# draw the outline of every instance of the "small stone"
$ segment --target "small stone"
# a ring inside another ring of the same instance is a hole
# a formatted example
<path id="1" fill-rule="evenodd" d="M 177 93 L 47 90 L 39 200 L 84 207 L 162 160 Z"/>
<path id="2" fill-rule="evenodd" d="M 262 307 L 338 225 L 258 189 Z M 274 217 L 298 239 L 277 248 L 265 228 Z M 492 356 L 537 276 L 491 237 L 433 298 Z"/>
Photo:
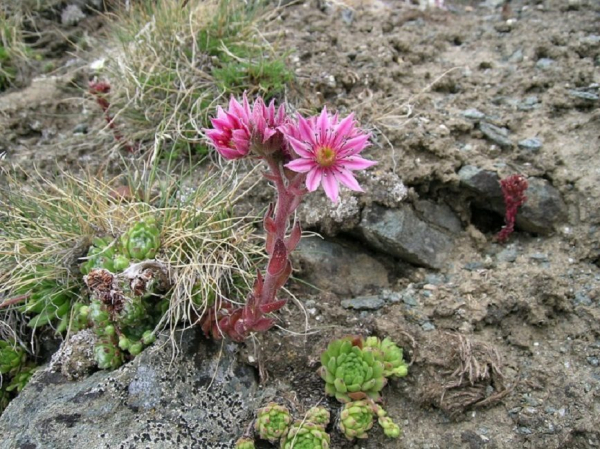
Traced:
<path id="1" fill-rule="evenodd" d="M 592 301 L 589 297 L 589 296 L 584 293 L 580 291 L 579 291 L 575 293 L 574 304 L 580 306 L 590 306 L 592 305 Z"/>
<path id="2" fill-rule="evenodd" d="M 485 114 L 476 109 L 467 109 L 462 112 L 462 114 L 465 118 L 473 120 L 480 120 L 485 118 Z"/>
<path id="3" fill-rule="evenodd" d="M 496 255 L 497 259 L 500 262 L 505 262 L 510 263 L 515 262 L 516 259 L 518 254 L 517 249 L 513 246 L 512 245 L 505 248 L 502 251 Z"/>
<path id="4" fill-rule="evenodd" d="M 518 427 L 516 432 L 522 435 L 527 435 L 532 434 L 532 430 L 527 427 Z"/>
<path id="5" fill-rule="evenodd" d="M 568 90 L 569 94 L 573 97 L 584 100 L 589 101 L 598 101 L 600 98 L 598 95 L 590 92 L 575 90 Z"/>
<path id="6" fill-rule="evenodd" d="M 518 142 L 518 146 L 523 149 L 531 151 L 536 152 L 540 150 L 542 146 L 542 142 L 539 138 L 533 137 L 535 138 L 530 138 L 522 140 Z"/>
<path id="7" fill-rule="evenodd" d="M 538 106 L 539 104 L 539 98 L 536 96 L 527 96 L 524 101 L 520 102 L 517 106 L 518 110 L 525 111 L 531 110 Z"/>
<path id="8" fill-rule="evenodd" d="M 435 330 L 436 328 L 434 324 L 430 322 L 426 322 L 420 325 L 423 331 L 427 332 Z"/>
<path id="9" fill-rule="evenodd" d="M 517 49 L 509 58 L 508 61 L 512 63 L 519 63 L 523 61 L 524 57 L 523 52 L 521 49 Z"/>
<path id="10" fill-rule="evenodd" d="M 555 63 L 554 59 L 548 58 L 542 58 L 538 60 L 536 64 L 536 68 L 543 70 L 547 70 L 552 67 Z"/>
<path id="11" fill-rule="evenodd" d="M 469 271 L 474 271 L 482 269 L 484 269 L 484 264 L 481 262 L 469 262 L 464 265 L 464 269 L 468 270 Z"/>
<path id="12" fill-rule="evenodd" d="M 537 262 L 547 262 L 549 261 L 548 256 L 547 254 L 541 253 L 534 253 L 530 255 L 529 254 L 529 258 Z"/>
<path id="13" fill-rule="evenodd" d="M 377 296 L 364 296 L 350 299 L 346 299 L 341 301 L 341 306 L 346 309 L 363 310 L 377 310 L 383 307 L 385 304 L 384 300 Z"/>
<path id="14" fill-rule="evenodd" d="M 88 132 L 88 124 L 84 123 L 81 123 L 76 126 L 73 131 L 74 134 L 87 134 Z"/>
<path id="15" fill-rule="evenodd" d="M 591 366 L 596 367 L 600 366 L 600 361 L 598 358 L 598 357 L 593 356 L 591 357 L 587 357 L 587 361 Z"/>
<path id="16" fill-rule="evenodd" d="M 508 148 L 512 147 L 512 142 L 509 137 L 508 138 L 509 133 L 508 129 L 496 126 L 486 122 L 480 122 L 479 128 L 486 138 L 497 145 L 502 148 Z"/>

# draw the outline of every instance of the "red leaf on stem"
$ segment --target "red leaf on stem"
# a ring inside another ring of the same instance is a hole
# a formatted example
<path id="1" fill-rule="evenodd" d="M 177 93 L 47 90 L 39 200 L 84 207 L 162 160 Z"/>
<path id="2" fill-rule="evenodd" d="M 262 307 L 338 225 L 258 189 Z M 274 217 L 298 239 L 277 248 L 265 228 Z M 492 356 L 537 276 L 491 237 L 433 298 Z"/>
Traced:
<path id="1" fill-rule="evenodd" d="M 273 233 L 267 233 L 266 240 L 266 246 L 267 254 L 272 255 L 274 248 L 275 238 L 275 234 Z"/>
<path id="2" fill-rule="evenodd" d="M 288 252 L 284 243 L 281 239 L 277 239 L 276 244 L 275 242 L 273 253 L 268 264 L 267 270 L 268 274 L 272 276 L 276 276 L 280 274 L 286 268 Z"/>
<path id="3" fill-rule="evenodd" d="M 263 313 L 270 313 L 278 310 L 282 308 L 287 302 L 287 300 L 279 300 L 266 304 L 260 305 L 259 307 L 259 311 Z"/>
<path id="4" fill-rule="evenodd" d="M 275 321 L 274 319 L 270 318 L 261 318 L 253 324 L 252 329 L 253 331 L 258 332 L 264 332 L 268 330 L 274 325 Z"/>
<path id="5" fill-rule="evenodd" d="M 292 272 L 292 265 L 290 261 L 289 262 L 288 260 L 287 265 L 278 278 L 275 285 L 275 291 L 279 290 L 286 283 L 290 276 Z"/>
<path id="6" fill-rule="evenodd" d="M 276 233 L 276 226 L 275 222 L 272 217 L 274 209 L 273 205 L 274 204 L 270 203 L 268 208 L 263 219 L 263 224 L 264 228 L 267 232 L 268 233 Z"/>
<path id="7" fill-rule="evenodd" d="M 286 244 L 287 250 L 291 253 L 297 246 L 300 241 L 302 232 L 300 224 L 297 220 L 293 226 L 290 234 L 287 239 Z"/>
<path id="8" fill-rule="evenodd" d="M 255 299 L 253 298 L 260 298 L 262 295 L 264 280 L 261 273 L 257 269 L 257 278 L 255 281 L 253 288 L 253 294 L 251 295 L 252 299 L 249 298 L 248 301 L 253 300 Z"/>

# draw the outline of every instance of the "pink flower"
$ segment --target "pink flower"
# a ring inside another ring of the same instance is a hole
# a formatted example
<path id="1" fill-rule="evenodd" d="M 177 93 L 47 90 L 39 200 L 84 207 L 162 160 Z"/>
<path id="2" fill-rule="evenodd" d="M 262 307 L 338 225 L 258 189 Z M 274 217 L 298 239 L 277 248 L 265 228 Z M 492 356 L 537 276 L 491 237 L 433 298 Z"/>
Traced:
<path id="1" fill-rule="evenodd" d="M 245 93 L 241 104 L 232 97 L 229 104 L 229 111 L 224 111 L 220 106 L 217 111 L 217 118 L 210 119 L 214 129 L 204 130 L 207 136 L 220 154 L 227 159 L 238 159 L 246 156 L 251 152 L 259 156 L 271 154 L 285 147 L 283 134 L 279 129 L 289 121 L 283 104 L 276 111 L 274 100 L 267 107 L 262 98 L 258 96 L 251 109 Z"/>
<path id="2" fill-rule="evenodd" d="M 227 159 L 238 159 L 246 156 L 250 150 L 250 108 L 246 97 L 244 94 L 243 104 L 238 103 L 232 96 L 229 103 L 229 110 L 225 111 L 219 106 L 217 110 L 217 118 L 210 119 L 214 129 L 204 129 L 205 133 L 220 154 Z"/>
<path id="3" fill-rule="evenodd" d="M 327 195 L 335 204 L 338 200 L 339 189 L 338 182 L 355 191 L 363 191 L 354 177 L 352 171 L 365 169 L 377 163 L 357 156 L 361 151 L 369 145 L 368 140 L 370 135 L 355 127 L 354 115 L 352 114 L 340 121 L 337 115 L 330 116 L 325 107 L 319 116 L 305 119 L 299 115 L 297 126 L 286 128 L 286 136 L 291 147 L 299 157 L 285 165 L 290 170 L 301 173 L 307 173 L 306 184 L 309 191 L 314 191 L 321 183 Z"/>
<path id="4" fill-rule="evenodd" d="M 251 136 L 252 148 L 258 155 L 271 154 L 274 152 L 282 150 L 285 146 L 284 137 L 280 129 L 289 121 L 285 110 L 285 106 L 281 105 L 276 112 L 274 99 L 267 108 L 262 98 L 258 97 L 254 103 L 251 118 Z"/>

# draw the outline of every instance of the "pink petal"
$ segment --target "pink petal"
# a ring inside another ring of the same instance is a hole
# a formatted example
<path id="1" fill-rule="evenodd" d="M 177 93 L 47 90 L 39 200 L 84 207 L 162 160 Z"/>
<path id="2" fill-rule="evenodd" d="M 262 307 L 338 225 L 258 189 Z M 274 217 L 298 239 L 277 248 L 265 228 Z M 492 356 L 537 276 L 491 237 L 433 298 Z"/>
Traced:
<path id="1" fill-rule="evenodd" d="M 353 155 L 358 153 L 368 146 L 368 139 L 370 138 L 370 134 L 361 134 L 348 140 L 342 145 L 341 153 L 348 156 Z"/>
<path id="2" fill-rule="evenodd" d="M 362 192 L 363 190 L 358 183 L 350 171 L 342 168 L 336 170 L 335 175 L 336 179 L 351 190 L 356 191 Z"/>
<path id="3" fill-rule="evenodd" d="M 264 131 L 263 136 L 263 142 L 261 143 L 264 143 L 274 135 L 276 134 L 276 131 L 270 128 L 266 128 Z"/>
<path id="4" fill-rule="evenodd" d="M 352 113 L 340 122 L 335 129 L 334 133 L 335 137 L 332 143 L 332 146 L 336 147 L 340 145 L 341 141 L 348 135 L 350 131 L 353 127 L 354 121 L 354 114 Z"/>
<path id="5" fill-rule="evenodd" d="M 308 172 L 308 173 L 306 181 L 306 185 L 308 190 L 312 192 L 313 191 L 315 191 L 318 187 L 321 181 L 322 175 L 322 170 L 318 168 L 315 168 Z"/>
<path id="6" fill-rule="evenodd" d="M 314 136 L 314 131 L 310 125 L 310 123 L 300 115 L 298 113 L 298 130 L 300 134 L 301 139 L 310 142 L 313 146 L 316 145 L 315 134 Z"/>
<path id="7" fill-rule="evenodd" d="M 338 199 L 338 194 L 339 190 L 337 181 L 331 172 L 323 174 L 322 183 L 326 194 L 333 203 L 337 203 Z"/>
<path id="8" fill-rule="evenodd" d="M 237 159 L 238 159 L 244 156 L 244 155 L 233 149 L 226 147 L 218 146 L 220 147 L 216 147 L 217 151 L 225 158 L 230 160 Z"/>
<path id="9" fill-rule="evenodd" d="M 350 156 L 342 159 L 338 162 L 339 166 L 346 169 L 351 170 L 360 170 L 365 169 L 374 165 L 378 163 L 376 161 L 372 161 L 356 156 Z"/>
<path id="10" fill-rule="evenodd" d="M 293 171 L 301 173 L 306 173 L 318 165 L 313 161 L 306 159 L 297 159 L 290 162 L 284 166 L 288 168 Z"/>
<path id="11" fill-rule="evenodd" d="M 324 107 L 317 121 L 317 130 L 320 136 L 319 141 L 320 145 L 321 144 L 325 143 L 324 139 L 326 138 L 329 127 L 329 119 L 326 107 Z"/>
<path id="12" fill-rule="evenodd" d="M 307 148 L 306 144 L 289 135 L 287 137 L 290 144 L 296 153 L 300 156 L 304 158 L 310 158 L 314 157 L 314 154 L 310 151 Z"/>

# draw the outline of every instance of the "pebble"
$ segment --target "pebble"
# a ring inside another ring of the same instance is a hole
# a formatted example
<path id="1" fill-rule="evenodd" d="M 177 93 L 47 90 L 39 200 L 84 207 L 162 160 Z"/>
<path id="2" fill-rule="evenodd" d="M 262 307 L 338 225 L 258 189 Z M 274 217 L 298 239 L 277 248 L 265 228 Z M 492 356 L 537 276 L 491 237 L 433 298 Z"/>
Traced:
<path id="1" fill-rule="evenodd" d="M 363 310 L 377 310 L 383 307 L 385 303 L 383 299 L 378 296 L 363 296 L 350 299 L 346 299 L 341 301 L 341 306 L 346 309 Z"/>
<path id="2" fill-rule="evenodd" d="M 538 60 L 536 64 L 536 68 L 543 70 L 547 70 L 555 64 L 554 60 L 550 58 L 542 58 Z"/>
<path id="3" fill-rule="evenodd" d="M 420 325 L 423 331 L 427 332 L 435 330 L 436 328 L 434 324 L 430 322 L 426 322 Z"/>
<path id="4" fill-rule="evenodd" d="M 532 434 L 532 430 L 527 427 L 518 427 L 516 432 L 522 435 L 527 435 Z"/>
<path id="5" fill-rule="evenodd" d="M 517 258 L 518 254 L 517 249 L 513 246 L 509 246 L 501 251 L 501 252 L 497 254 L 497 260 L 500 262 L 506 262 L 510 263 L 514 262 Z"/>
<path id="6" fill-rule="evenodd" d="M 539 151 L 540 150 L 542 146 L 542 142 L 539 138 L 535 137 L 534 138 L 530 138 L 522 140 L 518 142 L 518 146 L 523 149 L 528 150 L 535 152 Z"/>
<path id="7" fill-rule="evenodd" d="M 539 103 L 539 98 L 536 96 L 527 96 L 524 101 L 520 102 L 517 106 L 518 110 L 525 111 L 534 109 Z"/>
<path id="8" fill-rule="evenodd" d="M 590 92 L 575 90 L 568 90 L 569 94 L 573 97 L 589 101 L 598 101 L 600 98 L 598 95 Z"/>
<path id="9" fill-rule="evenodd" d="M 482 262 L 469 262 L 464 265 L 464 269 L 468 270 L 469 271 L 473 271 L 485 268 Z"/>
<path id="10" fill-rule="evenodd" d="M 600 361 L 597 357 L 591 356 L 593 357 L 587 357 L 587 361 L 591 366 L 596 367 L 600 366 Z"/>
<path id="11" fill-rule="evenodd" d="M 538 262 L 547 262 L 549 261 L 548 256 L 547 254 L 541 253 L 534 253 L 529 256 L 530 260 L 534 260 Z"/>
<path id="12" fill-rule="evenodd" d="M 88 132 L 88 124 L 84 123 L 81 123 L 76 126 L 73 131 L 74 134 L 87 134 Z"/>
<path id="13" fill-rule="evenodd" d="M 579 291 L 575 293 L 574 301 L 575 305 L 582 306 L 590 306 L 592 305 L 592 301 L 590 297 L 582 291 Z"/>
<path id="14" fill-rule="evenodd" d="M 484 118 L 485 118 L 485 114 L 480 111 L 476 109 L 468 109 L 463 111 L 462 110 L 462 114 L 465 118 L 475 120 L 480 120 Z"/>
<path id="15" fill-rule="evenodd" d="M 508 148 L 512 147 L 512 142 L 508 136 L 509 132 L 508 129 L 499 127 L 486 122 L 480 122 L 479 128 L 486 138 L 496 144 L 502 148 Z"/>

